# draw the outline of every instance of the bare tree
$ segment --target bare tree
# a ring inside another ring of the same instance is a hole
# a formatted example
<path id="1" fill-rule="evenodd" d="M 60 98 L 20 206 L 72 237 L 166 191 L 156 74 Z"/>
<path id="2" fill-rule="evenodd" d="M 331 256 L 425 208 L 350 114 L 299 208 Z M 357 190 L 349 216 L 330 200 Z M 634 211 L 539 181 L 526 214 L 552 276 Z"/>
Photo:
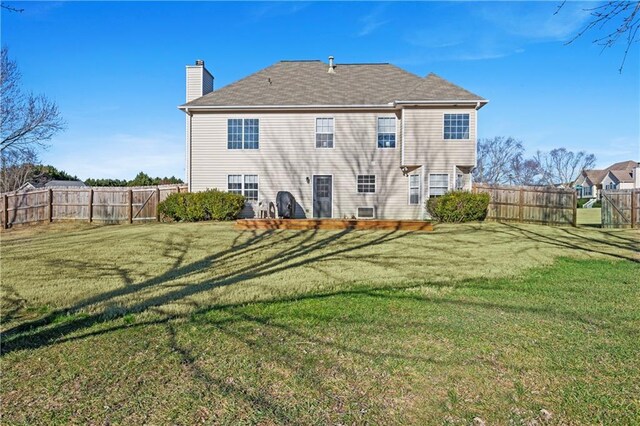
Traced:
<path id="1" fill-rule="evenodd" d="M 4 4 L 1 4 L 0 7 L 11 12 L 21 13 L 24 12 L 24 9 L 16 8 L 15 7 Z"/>
<path id="2" fill-rule="evenodd" d="M 541 182 L 547 185 L 570 185 L 576 180 L 583 169 L 589 169 L 594 167 L 596 160 L 595 155 L 586 153 L 585 151 L 574 152 L 570 151 L 565 148 L 558 148 L 547 153 L 538 151 L 534 157 L 534 159 L 541 173 Z"/>
<path id="3" fill-rule="evenodd" d="M 0 156 L 1 165 L 0 174 L 0 192 L 5 192 L 14 191 L 18 189 L 26 182 L 35 176 L 36 166 L 38 159 L 34 150 L 27 148 L 20 151 L 8 151 Z"/>
<path id="4" fill-rule="evenodd" d="M 20 73 L 16 63 L 8 57 L 8 49 L 4 46 L 1 51 L 0 92 L 2 99 L 0 103 L 0 122 L 1 132 L 0 153 L 4 154 L 9 151 L 20 152 L 35 151 L 46 146 L 46 144 L 55 134 L 64 129 L 65 125 L 56 104 L 48 99 L 43 95 L 36 95 L 23 93 L 20 86 Z"/>
<path id="5" fill-rule="evenodd" d="M 536 185 L 540 184 L 541 172 L 538 162 L 531 158 L 530 159 L 526 159 L 521 156 L 519 156 L 512 161 L 511 166 L 511 174 L 512 178 L 510 183 L 516 185 Z"/>
<path id="6" fill-rule="evenodd" d="M 512 168 L 513 164 L 522 161 L 524 150 L 522 142 L 511 137 L 506 137 L 498 136 L 492 138 L 480 139 L 478 142 L 477 165 L 473 172 L 474 180 L 479 182 L 491 184 L 512 184 L 515 177 Z"/>
<path id="7" fill-rule="evenodd" d="M 638 42 L 640 35 L 639 31 L 640 27 L 640 1 L 608 1 L 603 4 L 583 10 L 590 12 L 591 18 L 587 24 L 570 40 L 565 44 L 570 44 L 588 32 L 594 30 L 599 32 L 598 37 L 592 41 L 595 44 L 601 45 L 604 49 L 612 47 L 620 41 L 624 39 L 625 48 L 619 71 L 621 74 L 629 51 L 634 43 Z M 558 7 L 555 14 L 558 14 L 565 4 L 567 0 L 564 0 Z"/>

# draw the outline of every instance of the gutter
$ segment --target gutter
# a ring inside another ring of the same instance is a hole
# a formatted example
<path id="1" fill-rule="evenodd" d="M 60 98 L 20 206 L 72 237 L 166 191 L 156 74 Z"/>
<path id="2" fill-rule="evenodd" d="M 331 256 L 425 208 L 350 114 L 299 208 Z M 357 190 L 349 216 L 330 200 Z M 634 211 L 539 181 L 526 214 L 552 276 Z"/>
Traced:
<path id="1" fill-rule="evenodd" d="M 311 109 L 315 110 L 324 109 L 338 110 L 369 109 L 389 109 L 393 110 L 400 109 L 402 105 L 457 105 L 462 104 L 475 105 L 475 109 L 479 109 L 488 103 L 488 100 L 429 100 L 401 101 L 397 100 L 387 104 L 364 104 L 342 105 L 245 105 L 182 105 L 178 106 L 178 109 L 188 112 L 190 110 L 198 110 L 202 111 L 213 110 L 302 110 Z"/>

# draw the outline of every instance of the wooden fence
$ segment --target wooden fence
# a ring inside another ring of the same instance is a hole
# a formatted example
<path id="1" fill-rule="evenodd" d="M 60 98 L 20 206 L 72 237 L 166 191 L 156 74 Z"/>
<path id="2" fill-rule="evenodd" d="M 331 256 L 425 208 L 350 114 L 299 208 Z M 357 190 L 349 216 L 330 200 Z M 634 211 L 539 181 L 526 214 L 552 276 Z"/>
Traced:
<path id="1" fill-rule="evenodd" d="M 577 193 L 572 189 L 545 187 L 521 186 L 503 186 L 480 184 L 474 184 L 473 191 L 477 193 L 488 193 L 491 199 L 488 209 L 487 220 L 524 222 L 554 225 L 569 225 L 576 226 L 577 211 Z"/>
<path id="2" fill-rule="evenodd" d="M 187 185 L 165 185 L 149 187 L 97 187 L 77 188 L 73 187 L 37 189 L 25 192 L 3 193 L 0 202 L 2 216 L 0 220 L 5 230 L 15 224 L 77 220 L 106 223 L 131 223 L 139 221 L 155 221 L 159 219 L 157 208 L 159 202 L 165 199 L 171 193 L 187 191 Z"/>
<path id="3" fill-rule="evenodd" d="M 602 205 L 601 210 L 601 219 L 602 227 L 607 228 L 636 228 L 640 227 L 640 189 L 623 189 L 621 190 L 603 190 L 601 200 Z"/>

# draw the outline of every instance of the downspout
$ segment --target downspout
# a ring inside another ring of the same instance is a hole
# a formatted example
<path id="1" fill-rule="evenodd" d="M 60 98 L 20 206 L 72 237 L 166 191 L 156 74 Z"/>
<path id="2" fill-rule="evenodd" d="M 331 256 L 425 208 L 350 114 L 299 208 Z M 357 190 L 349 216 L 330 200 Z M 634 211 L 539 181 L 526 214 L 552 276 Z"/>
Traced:
<path id="1" fill-rule="evenodd" d="M 188 164 L 187 177 L 188 192 L 192 192 L 192 113 L 190 113 L 189 108 L 185 108 L 185 112 L 188 117 L 188 124 L 187 147 L 187 160 Z"/>

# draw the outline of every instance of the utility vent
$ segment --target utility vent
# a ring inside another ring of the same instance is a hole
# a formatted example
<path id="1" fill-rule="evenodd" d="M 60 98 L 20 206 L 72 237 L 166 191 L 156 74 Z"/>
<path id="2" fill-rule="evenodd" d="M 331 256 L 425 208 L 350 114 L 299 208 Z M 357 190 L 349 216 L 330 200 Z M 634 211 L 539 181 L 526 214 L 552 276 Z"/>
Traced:
<path id="1" fill-rule="evenodd" d="M 360 219 L 373 219 L 376 217 L 375 214 L 375 207 L 358 207 L 357 212 L 357 218 Z"/>

